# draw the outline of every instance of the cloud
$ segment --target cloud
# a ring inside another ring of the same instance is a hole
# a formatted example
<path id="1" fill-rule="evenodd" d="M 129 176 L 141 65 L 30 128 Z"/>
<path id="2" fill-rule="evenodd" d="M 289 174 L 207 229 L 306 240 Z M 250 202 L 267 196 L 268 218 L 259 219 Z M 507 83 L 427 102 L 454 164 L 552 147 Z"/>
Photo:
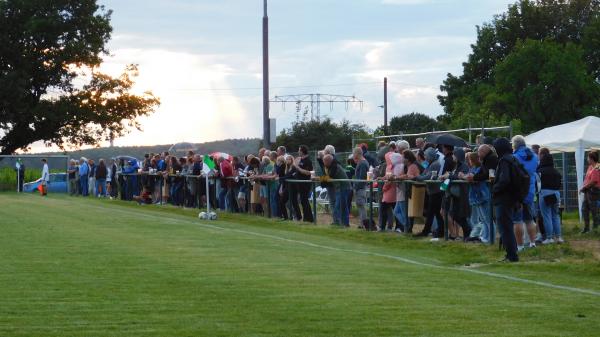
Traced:
<path id="1" fill-rule="evenodd" d="M 127 63 L 139 63 L 140 76 L 136 79 L 135 92 L 150 90 L 161 99 L 162 104 L 153 115 L 141 118 L 142 131 L 135 131 L 115 141 L 115 145 L 166 144 L 182 141 L 200 142 L 232 136 L 243 137 L 256 136 L 260 132 L 254 132 L 248 124 L 240 123 L 247 114 L 237 97 L 227 92 L 217 92 L 203 89 L 215 88 L 224 89 L 229 87 L 227 80 L 234 70 L 226 64 L 221 63 L 213 56 L 206 56 L 156 49 L 147 50 L 141 49 L 121 49 L 114 51 L 114 56 L 106 60 L 101 70 L 115 76 L 119 74 Z"/>
<path id="2" fill-rule="evenodd" d="M 327 44 L 314 44 L 307 48 L 286 51 L 289 57 L 276 56 L 272 59 L 282 63 L 275 68 L 286 69 L 294 69 L 298 74 L 298 81 L 306 83 L 322 83 L 324 78 L 331 83 L 357 83 L 353 86 L 336 88 L 338 94 L 355 94 L 366 101 L 362 111 L 335 108 L 327 114 L 337 119 L 346 118 L 359 122 L 364 122 L 374 128 L 382 123 L 379 106 L 383 101 L 383 77 L 389 77 L 389 105 L 391 114 L 399 114 L 417 111 L 435 116 L 443 112 L 436 97 L 440 94 L 439 86 L 448 72 L 460 71 L 461 63 L 469 50 L 470 37 L 454 36 L 422 36 L 383 40 L 351 40 L 339 41 Z M 321 90 L 334 90 L 329 87 Z M 309 63 L 305 60 L 316 60 Z"/>

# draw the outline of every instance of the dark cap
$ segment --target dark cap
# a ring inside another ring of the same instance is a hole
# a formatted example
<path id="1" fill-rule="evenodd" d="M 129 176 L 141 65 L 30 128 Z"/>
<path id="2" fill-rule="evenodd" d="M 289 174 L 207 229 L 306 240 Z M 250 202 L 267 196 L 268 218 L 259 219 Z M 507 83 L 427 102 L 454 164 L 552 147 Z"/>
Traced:
<path id="1" fill-rule="evenodd" d="M 508 153 L 512 153 L 512 146 L 510 142 L 507 138 L 497 138 L 493 143 L 493 145 L 496 150 L 498 157 L 502 157 L 504 155 Z"/>

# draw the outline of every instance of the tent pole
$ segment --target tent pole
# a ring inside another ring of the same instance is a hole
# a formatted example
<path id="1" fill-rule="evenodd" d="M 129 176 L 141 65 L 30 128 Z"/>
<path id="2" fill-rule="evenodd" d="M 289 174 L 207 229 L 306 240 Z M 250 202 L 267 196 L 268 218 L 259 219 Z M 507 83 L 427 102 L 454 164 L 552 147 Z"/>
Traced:
<path id="1" fill-rule="evenodd" d="M 567 161 L 567 157 L 565 152 L 562 152 L 562 169 L 563 191 L 563 195 L 565 211 L 569 212 L 569 206 L 567 196 L 568 198 L 568 182 Z"/>

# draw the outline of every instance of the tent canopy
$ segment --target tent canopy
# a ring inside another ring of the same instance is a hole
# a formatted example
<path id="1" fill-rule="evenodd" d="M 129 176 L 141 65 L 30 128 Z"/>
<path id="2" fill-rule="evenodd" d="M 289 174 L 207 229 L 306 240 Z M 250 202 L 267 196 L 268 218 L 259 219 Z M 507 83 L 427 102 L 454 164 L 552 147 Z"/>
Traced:
<path id="1" fill-rule="evenodd" d="M 526 137 L 526 142 L 531 145 L 536 144 L 546 147 L 552 150 L 556 150 L 566 152 L 574 152 L 580 149 L 587 149 L 600 146 L 600 118 L 592 116 L 577 121 L 552 127 L 547 128 L 532 134 Z"/>
<path id="2" fill-rule="evenodd" d="M 575 158 L 578 191 L 583 187 L 584 175 L 585 150 L 600 146 L 600 118 L 591 116 L 574 122 L 547 128 L 532 134 L 525 138 L 528 145 L 537 144 L 548 148 L 551 150 L 556 150 L 566 152 L 575 152 Z M 582 219 L 582 211 L 583 195 L 578 193 L 580 220 Z"/>

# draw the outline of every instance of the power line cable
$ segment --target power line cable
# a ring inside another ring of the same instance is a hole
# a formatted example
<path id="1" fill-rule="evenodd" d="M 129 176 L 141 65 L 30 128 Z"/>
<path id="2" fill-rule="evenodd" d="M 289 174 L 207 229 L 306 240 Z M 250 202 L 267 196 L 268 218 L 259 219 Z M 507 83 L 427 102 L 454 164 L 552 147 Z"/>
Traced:
<path id="1" fill-rule="evenodd" d="M 313 88 L 328 87 L 355 86 L 380 85 L 380 82 L 356 82 L 354 83 L 343 83 L 333 84 L 311 85 L 285 86 L 271 86 L 270 89 L 290 89 Z M 197 89 L 187 88 L 171 89 L 177 91 L 221 91 L 254 90 L 262 90 L 262 87 L 235 87 L 233 88 L 199 88 Z"/>

